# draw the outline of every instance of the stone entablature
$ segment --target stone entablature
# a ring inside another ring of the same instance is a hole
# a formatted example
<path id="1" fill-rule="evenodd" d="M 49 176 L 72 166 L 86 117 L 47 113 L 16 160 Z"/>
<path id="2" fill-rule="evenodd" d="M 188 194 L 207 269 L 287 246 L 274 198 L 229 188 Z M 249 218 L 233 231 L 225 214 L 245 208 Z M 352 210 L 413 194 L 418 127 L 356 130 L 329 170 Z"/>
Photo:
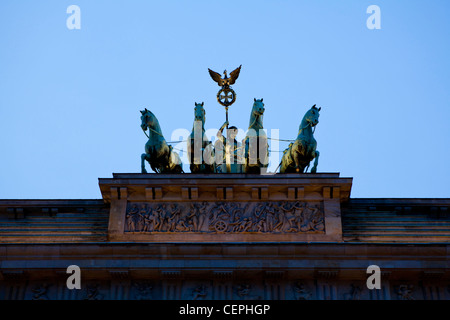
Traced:
<path id="1" fill-rule="evenodd" d="M 449 245 L 427 245 L 397 246 L 377 244 L 321 243 L 183 243 L 126 243 L 44 244 L 4 245 L 0 254 L 3 259 L 0 263 L 0 300 L 23 299 L 29 300 L 56 299 L 73 300 L 138 299 L 229 299 L 238 300 L 255 299 L 274 300 L 278 299 L 333 300 L 446 300 L 450 299 L 450 271 L 448 264 Z M 82 290 L 69 290 L 66 285 L 67 276 L 66 267 L 74 263 L 82 269 Z M 381 267 L 381 290 L 371 290 L 366 287 L 367 267 L 374 264 Z"/>
<path id="2" fill-rule="evenodd" d="M 349 199 L 352 179 L 332 174 L 278 174 L 273 176 L 251 175 L 195 175 L 115 174 L 111 179 L 99 179 L 103 200 L 0 200 L 0 299 L 194 299 L 334 299 L 429 299 L 433 300 L 450 299 L 450 270 L 448 264 L 450 236 L 450 199 Z M 67 275 L 66 267 L 76 265 L 82 269 L 82 290 L 69 290 L 66 286 Z M 366 285 L 368 265 L 378 265 L 381 270 L 381 290 L 369 290 Z"/>
<path id="3" fill-rule="evenodd" d="M 338 173 L 257 175 L 231 174 L 200 175 L 186 174 L 173 175 L 151 174 L 114 174 L 112 179 L 98 179 L 103 199 L 110 204 L 109 241 L 182 242 L 231 242 L 328 241 L 342 241 L 341 212 L 341 203 L 349 200 L 352 178 L 340 178 Z"/>
<path id="4" fill-rule="evenodd" d="M 94 200 L 64 199 L 28 199 L 0 200 L 0 243 L 69 243 L 92 242 L 102 242 L 106 241 L 108 237 L 109 205 L 105 204 L 101 199 Z"/>

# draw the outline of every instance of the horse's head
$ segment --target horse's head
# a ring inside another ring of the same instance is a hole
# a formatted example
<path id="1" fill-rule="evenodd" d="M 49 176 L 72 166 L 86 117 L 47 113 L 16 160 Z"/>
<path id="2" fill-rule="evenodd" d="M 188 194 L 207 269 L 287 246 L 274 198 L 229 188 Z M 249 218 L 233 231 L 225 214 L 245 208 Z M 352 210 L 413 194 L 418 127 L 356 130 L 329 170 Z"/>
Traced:
<path id="1" fill-rule="evenodd" d="M 310 110 L 308 110 L 304 117 L 304 120 L 313 127 L 317 125 L 319 122 L 319 112 L 321 109 L 321 107 L 317 108 L 316 109 L 316 105 L 313 105 Z"/>
<path id="2" fill-rule="evenodd" d="M 204 102 L 203 102 L 200 104 L 199 104 L 195 102 L 195 106 L 194 111 L 195 118 L 194 121 L 200 121 L 204 122 L 205 120 L 205 109 L 203 108 L 204 104 Z"/>
<path id="3" fill-rule="evenodd" d="M 264 111 L 265 111 L 264 106 L 263 99 L 258 100 L 255 98 L 254 97 L 254 102 L 252 112 L 254 115 L 258 115 L 259 116 L 263 115 Z"/>
<path id="4" fill-rule="evenodd" d="M 148 128 L 149 127 L 154 127 L 154 122 L 155 124 L 156 119 L 153 113 L 145 108 L 145 110 L 140 111 L 142 115 L 141 116 L 141 126 L 142 130 L 146 131 Z"/>

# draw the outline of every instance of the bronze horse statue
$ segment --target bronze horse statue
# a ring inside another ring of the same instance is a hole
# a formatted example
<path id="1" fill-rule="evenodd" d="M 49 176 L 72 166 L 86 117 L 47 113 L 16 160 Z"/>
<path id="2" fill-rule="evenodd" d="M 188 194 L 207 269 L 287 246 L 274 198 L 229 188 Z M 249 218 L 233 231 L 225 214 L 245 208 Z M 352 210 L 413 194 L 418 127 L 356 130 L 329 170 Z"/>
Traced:
<path id="1" fill-rule="evenodd" d="M 310 161 L 315 159 L 313 167 L 311 168 L 311 172 L 316 174 L 319 156 L 319 151 L 316 151 L 317 143 L 313 136 L 313 132 L 312 128 L 318 124 L 319 120 L 319 112 L 322 108 L 316 108 L 315 104 L 311 109 L 306 112 L 300 124 L 297 137 L 294 143 L 290 143 L 289 147 L 283 152 L 283 156 L 280 165 L 280 173 L 306 173 L 309 167 Z"/>
<path id="2" fill-rule="evenodd" d="M 141 112 L 141 128 L 149 139 L 145 145 L 145 153 L 141 155 L 141 173 L 147 173 L 145 166 L 145 160 L 147 160 L 155 173 L 182 173 L 182 167 L 181 160 L 178 154 L 172 150 L 172 146 L 167 144 L 158 121 L 154 114 L 146 109 Z M 149 128 L 149 134 L 145 133 Z"/>
<path id="3" fill-rule="evenodd" d="M 195 117 L 192 131 L 187 140 L 187 152 L 190 164 L 190 169 L 191 173 L 215 173 L 215 168 L 214 162 L 215 160 L 213 144 L 208 139 L 205 133 L 205 129 L 204 127 L 206 119 L 205 114 L 204 103 L 202 102 L 201 104 L 195 103 L 194 114 Z"/>
<path id="4" fill-rule="evenodd" d="M 246 136 L 243 141 L 244 154 L 243 167 L 245 173 L 260 173 L 267 169 L 268 165 L 269 152 L 268 149 L 267 135 L 263 129 L 263 115 L 265 110 L 263 100 L 254 98 L 254 102 L 251 113 L 248 130 Z"/>

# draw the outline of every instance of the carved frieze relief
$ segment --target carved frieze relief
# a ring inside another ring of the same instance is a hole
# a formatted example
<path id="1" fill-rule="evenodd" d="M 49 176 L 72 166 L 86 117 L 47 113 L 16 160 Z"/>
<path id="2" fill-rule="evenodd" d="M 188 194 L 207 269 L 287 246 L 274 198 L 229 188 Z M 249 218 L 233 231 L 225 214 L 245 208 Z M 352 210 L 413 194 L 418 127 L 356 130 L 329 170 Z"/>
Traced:
<path id="1" fill-rule="evenodd" d="M 325 233 L 324 214 L 323 205 L 319 202 L 284 201 L 280 202 L 207 202 L 167 202 L 155 203 L 129 202 L 127 208 L 125 218 L 125 232 L 136 233 L 177 233 L 184 232 L 207 233 Z"/>

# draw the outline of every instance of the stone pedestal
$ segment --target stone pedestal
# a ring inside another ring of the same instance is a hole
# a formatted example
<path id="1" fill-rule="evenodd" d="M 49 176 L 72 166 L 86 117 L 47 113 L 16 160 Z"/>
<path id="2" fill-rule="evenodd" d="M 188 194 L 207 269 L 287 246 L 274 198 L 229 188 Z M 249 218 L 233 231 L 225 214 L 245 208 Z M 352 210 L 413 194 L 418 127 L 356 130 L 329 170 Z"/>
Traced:
<path id="1" fill-rule="evenodd" d="M 342 242 L 341 203 L 349 200 L 352 182 L 352 178 L 340 178 L 338 173 L 321 173 L 319 174 L 287 174 L 265 175 L 230 174 L 180 174 L 176 175 L 156 174 L 113 174 L 113 178 L 100 178 L 99 183 L 104 201 L 110 204 L 110 215 L 108 233 L 109 241 L 152 242 L 328 242 Z"/>

